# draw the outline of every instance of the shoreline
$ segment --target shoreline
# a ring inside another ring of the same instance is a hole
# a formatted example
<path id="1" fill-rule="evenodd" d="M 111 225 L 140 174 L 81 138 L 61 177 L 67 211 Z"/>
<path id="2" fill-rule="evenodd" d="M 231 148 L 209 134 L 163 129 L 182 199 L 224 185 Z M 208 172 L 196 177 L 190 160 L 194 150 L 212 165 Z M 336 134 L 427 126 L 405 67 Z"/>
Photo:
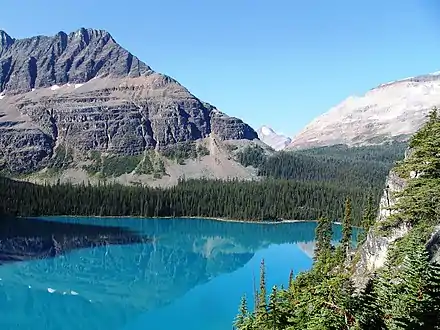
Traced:
<path id="1" fill-rule="evenodd" d="M 209 220 L 225 222 L 245 223 L 254 224 L 267 224 L 271 225 L 284 224 L 294 223 L 309 222 L 315 222 L 318 220 L 288 220 L 282 219 L 278 221 L 251 220 L 245 220 L 225 218 L 215 217 L 189 216 L 184 216 L 174 217 L 170 216 L 166 217 L 153 217 L 131 216 L 100 216 L 92 215 L 94 216 L 76 215 L 43 215 L 39 216 L 33 216 L 37 218 L 52 217 L 66 217 L 89 218 L 100 218 L 107 219 L 118 218 L 127 219 L 129 218 L 142 220 L 153 219 L 190 219 Z M 337 225 L 342 225 L 342 222 L 331 222 Z M 19 216 L 25 218 L 27 216 Z"/>

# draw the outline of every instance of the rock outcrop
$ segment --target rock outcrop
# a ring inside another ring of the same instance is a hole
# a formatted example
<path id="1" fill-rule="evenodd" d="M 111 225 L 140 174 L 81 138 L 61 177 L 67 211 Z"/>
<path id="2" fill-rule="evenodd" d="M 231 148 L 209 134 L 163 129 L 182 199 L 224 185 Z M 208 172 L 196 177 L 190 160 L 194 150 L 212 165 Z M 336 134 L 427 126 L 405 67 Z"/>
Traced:
<path id="1" fill-rule="evenodd" d="M 182 142 L 198 140 L 213 135 L 222 140 L 257 139 L 257 133 L 248 125 L 239 119 L 227 116 L 212 106 L 199 100 L 175 80 L 169 77 L 155 72 L 148 66 L 119 45 L 108 32 L 99 30 L 81 29 L 68 35 L 62 32 L 53 37 L 40 36 L 16 41 L 1 30 L 0 35 L 0 169 L 16 172 L 30 172 L 46 166 L 55 155 L 56 148 L 60 145 L 81 156 L 92 150 L 112 154 L 131 155 L 142 154 L 146 149 L 160 148 Z"/>
<path id="2" fill-rule="evenodd" d="M 359 259 L 354 266 L 353 280 L 357 288 L 363 288 L 367 283 L 371 275 L 378 269 L 384 266 L 390 245 L 395 241 L 407 234 L 410 229 L 405 224 L 393 229 L 389 235 L 385 236 L 378 235 L 374 228 L 367 233 L 367 237 L 363 245 L 358 248 Z M 381 198 L 378 212 L 376 222 L 384 222 L 392 213 L 392 208 L 396 202 L 396 193 L 401 192 L 405 187 L 406 181 L 399 177 L 395 173 L 391 172 L 387 178 L 386 183 L 386 187 Z"/>
<path id="3" fill-rule="evenodd" d="M 351 96 L 338 105 L 332 108 L 326 113 L 315 119 L 293 138 L 290 148 L 305 148 L 327 146 L 341 144 L 353 146 L 359 145 L 378 144 L 391 141 L 405 141 L 422 126 L 426 120 L 428 112 L 435 106 L 440 106 L 440 72 L 435 72 L 431 74 L 396 81 L 381 85 L 369 91 L 364 96 Z"/>

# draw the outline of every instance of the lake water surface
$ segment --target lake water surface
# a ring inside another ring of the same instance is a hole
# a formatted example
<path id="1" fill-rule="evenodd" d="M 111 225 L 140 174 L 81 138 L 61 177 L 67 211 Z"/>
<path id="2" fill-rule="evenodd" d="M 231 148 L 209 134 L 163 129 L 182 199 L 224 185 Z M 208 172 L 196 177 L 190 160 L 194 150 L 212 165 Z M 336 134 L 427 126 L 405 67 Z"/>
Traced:
<path id="1" fill-rule="evenodd" d="M 144 329 L 149 330 L 230 330 L 243 293 L 252 302 L 254 278 L 258 284 L 260 261 L 265 259 L 268 286 L 279 284 L 287 285 L 290 269 L 296 274 L 311 268 L 315 222 L 303 222 L 279 224 L 259 224 L 227 222 L 202 219 L 161 219 L 51 217 L 35 219 L 0 219 L 0 329 L 65 330 L 93 329 L 120 330 Z M 341 237 L 340 227 L 334 226 L 334 240 Z"/>

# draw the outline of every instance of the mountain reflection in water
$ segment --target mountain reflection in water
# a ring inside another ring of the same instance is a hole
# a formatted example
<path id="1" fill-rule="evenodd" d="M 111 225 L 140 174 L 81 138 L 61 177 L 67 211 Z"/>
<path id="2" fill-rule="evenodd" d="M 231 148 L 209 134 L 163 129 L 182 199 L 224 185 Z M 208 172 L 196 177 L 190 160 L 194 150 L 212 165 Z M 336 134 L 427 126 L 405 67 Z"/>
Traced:
<path id="1" fill-rule="evenodd" d="M 0 219 L 0 291 L 0 329 L 138 329 L 165 330 L 177 326 L 181 329 L 223 329 L 232 322 L 241 294 L 247 292 L 251 294 L 252 277 L 258 277 L 258 264 L 264 257 L 268 268 L 268 283 L 287 282 L 289 268 L 293 268 L 296 273 L 310 268 L 313 249 L 315 222 L 303 222 L 272 225 L 217 221 L 204 219 L 157 219 L 51 217 L 38 219 Z M 334 240 L 338 240 L 341 234 L 339 226 L 335 226 Z"/>

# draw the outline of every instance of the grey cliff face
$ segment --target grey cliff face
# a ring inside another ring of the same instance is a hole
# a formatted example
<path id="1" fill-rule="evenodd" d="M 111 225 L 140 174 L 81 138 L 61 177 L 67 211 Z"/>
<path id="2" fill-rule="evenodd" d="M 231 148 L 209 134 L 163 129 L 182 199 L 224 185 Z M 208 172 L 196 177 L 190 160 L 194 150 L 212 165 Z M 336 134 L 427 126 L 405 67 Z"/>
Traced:
<path id="1" fill-rule="evenodd" d="M 102 30 L 82 29 L 68 35 L 62 32 L 53 37 L 40 36 L 16 41 L 3 32 L 0 35 L 0 163 L 0 168 L 15 172 L 29 172 L 45 166 L 53 156 L 57 146 L 63 145 L 79 154 L 92 150 L 123 155 L 139 154 L 148 149 L 165 147 L 171 144 L 205 138 L 213 134 L 221 140 L 245 139 L 252 140 L 257 138 L 256 132 L 241 120 L 225 115 L 212 106 L 202 102 L 172 78 L 155 72 L 151 68 L 117 44 L 110 34 Z"/>
<path id="2" fill-rule="evenodd" d="M 360 246 L 360 258 L 355 267 L 355 272 L 353 275 L 353 280 L 357 289 L 363 289 L 366 285 L 369 279 L 376 270 L 384 266 L 390 245 L 398 239 L 406 235 L 410 229 L 407 225 L 402 225 L 393 229 L 391 234 L 387 236 L 379 236 L 372 228 L 367 234 L 366 240 L 362 246 Z M 386 187 L 381 198 L 376 222 L 383 222 L 390 216 L 392 211 L 390 210 L 395 204 L 397 200 L 395 196 L 396 194 L 404 189 L 406 185 L 406 181 L 401 178 L 391 171 L 386 181 Z"/>
<path id="3" fill-rule="evenodd" d="M 76 32 L 68 34 L 60 32 L 54 37 L 39 36 L 20 40 L 13 40 L 3 31 L 1 35 L 2 47 L 0 53 L 0 92 L 4 91 L 13 93 L 28 92 L 34 88 L 49 87 L 53 85 L 62 85 L 68 83 L 82 83 L 98 76 L 114 77 L 118 78 L 125 77 L 136 77 L 153 71 L 148 66 L 117 44 L 110 34 L 106 31 L 81 28 Z"/>

